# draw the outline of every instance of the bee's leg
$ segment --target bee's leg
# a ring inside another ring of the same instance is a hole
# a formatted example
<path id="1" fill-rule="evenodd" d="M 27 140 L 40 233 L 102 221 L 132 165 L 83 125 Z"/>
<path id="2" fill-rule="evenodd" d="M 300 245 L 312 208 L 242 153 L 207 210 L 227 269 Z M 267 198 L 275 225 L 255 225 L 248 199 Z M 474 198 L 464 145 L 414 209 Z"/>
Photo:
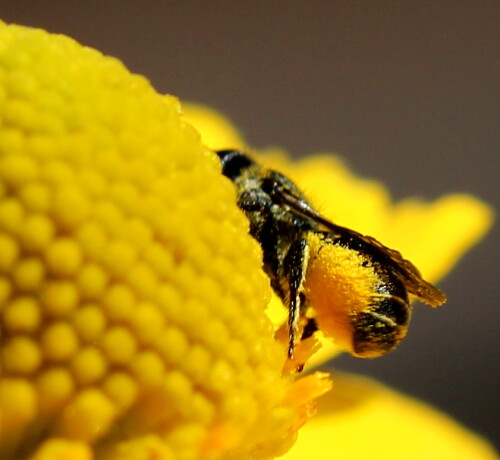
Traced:
<path id="1" fill-rule="evenodd" d="M 318 327 L 315 318 L 308 318 L 306 325 L 305 325 L 302 333 L 301 340 L 304 340 L 312 336 L 318 329 Z"/>
<path id="2" fill-rule="evenodd" d="M 288 357 L 293 358 L 294 347 L 296 340 L 296 335 L 299 331 L 299 322 L 301 315 L 301 295 L 303 288 L 304 280 L 309 254 L 309 248 L 306 239 L 302 238 L 293 242 L 284 260 L 284 271 L 289 283 L 289 303 L 288 328 L 289 336 Z"/>

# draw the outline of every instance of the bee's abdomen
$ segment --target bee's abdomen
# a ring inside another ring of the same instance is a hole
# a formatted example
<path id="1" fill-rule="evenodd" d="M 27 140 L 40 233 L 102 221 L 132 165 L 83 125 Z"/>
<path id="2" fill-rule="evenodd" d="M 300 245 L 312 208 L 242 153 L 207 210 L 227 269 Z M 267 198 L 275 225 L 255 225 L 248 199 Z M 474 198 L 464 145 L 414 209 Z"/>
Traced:
<path id="1" fill-rule="evenodd" d="M 395 348 L 401 341 L 406 334 L 411 315 L 411 309 L 408 299 L 395 296 L 387 295 L 387 297 L 378 298 L 369 308 L 357 313 L 353 320 L 353 324 L 354 330 L 352 347 L 355 355 L 362 357 L 375 357 L 383 355 Z"/>

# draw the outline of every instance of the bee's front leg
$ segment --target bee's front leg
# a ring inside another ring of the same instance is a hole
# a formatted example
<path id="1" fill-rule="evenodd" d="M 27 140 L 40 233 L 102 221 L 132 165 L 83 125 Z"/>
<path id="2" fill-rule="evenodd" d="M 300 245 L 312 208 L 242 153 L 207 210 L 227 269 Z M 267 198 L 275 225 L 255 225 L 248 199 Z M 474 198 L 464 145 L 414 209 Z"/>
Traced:
<path id="1" fill-rule="evenodd" d="M 303 308 L 301 297 L 303 290 L 304 281 L 309 257 L 309 247 L 306 239 L 301 238 L 294 241 L 290 247 L 284 260 L 284 271 L 289 283 L 289 293 L 288 306 L 289 310 L 288 317 L 288 332 L 289 336 L 288 353 L 288 357 L 292 359 L 297 336 L 299 332 L 299 321 L 303 312 L 301 311 Z"/>

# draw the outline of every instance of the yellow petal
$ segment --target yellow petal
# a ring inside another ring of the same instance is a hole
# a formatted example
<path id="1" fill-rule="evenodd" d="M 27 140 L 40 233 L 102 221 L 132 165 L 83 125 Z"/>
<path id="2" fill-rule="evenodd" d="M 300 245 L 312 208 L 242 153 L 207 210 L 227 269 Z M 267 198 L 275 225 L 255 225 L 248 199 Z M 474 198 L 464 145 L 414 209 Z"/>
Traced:
<path id="1" fill-rule="evenodd" d="M 419 401 L 403 396 L 384 386 L 366 378 L 344 374 L 334 374 L 334 389 L 318 401 L 318 414 L 300 431 L 297 443 L 283 458 L 283 460 L 326 460 L 331 459 L 354 460 L 365 459 L 402 460 L 436 460 L 449 459 L 472 460 L 493 460 L 498 458 L 492 447 L 481 438 L 467 431 L 445 415 Z"/>
<path id="2" fill-rule="evenodd" d="M 396 205 L 390 231 L 388 231 L 387 241 L 395 247 L 399 247 L 406 257 L 419 267 L 425 277 L 431 281 L 436 281 L 444 277 L 450 270 L 469 249 L 480 241 L 493 224 L 493 209 L 485 203 L 470 195 L 457 193 L 444 196 L 432 203 L 426 203 L 412 199 L 404 200 Z M 416 229 L 415 222 L 422 222 Z"/>
<path id="3" fill-rule="evenodd" d="M 182 110 L 182 116 L 202 134 L 202 139 L 205 145 L 213 150 L 219 150 L 233 148 L 245 149 L 245 143 L 239 132 L 225 116 L 205 106 L 196 104 L 184 104 Z"/>

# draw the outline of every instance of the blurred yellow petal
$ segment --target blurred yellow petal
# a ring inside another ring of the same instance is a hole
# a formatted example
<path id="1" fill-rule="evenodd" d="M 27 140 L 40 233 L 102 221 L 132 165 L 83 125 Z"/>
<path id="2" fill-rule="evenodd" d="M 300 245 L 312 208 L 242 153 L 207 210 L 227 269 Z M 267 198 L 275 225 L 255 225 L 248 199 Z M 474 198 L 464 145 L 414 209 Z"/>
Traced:
<path id="1" fill-rule="evenodd" d="M 425 277 L 431 281 L 436 281 L 444 277 L 450 270 L 469 249 L 480 241 L 493 224 L 493 209 L 485 203 L 470 195 L 457 193 L 444 196 L 432 203 L 425 203 L 421 201 L 408 199 L 397 204 L 393 219 L 389 224 L 387 239 L 388 243 L 400 248 L 409 259 L 418 266 Z M 415 230 L 415 222 L 424 222 Z"/>
<path id="2" fill-rule="evenodd" d="M 357 460 L 365 458 L 391 460 L 436 460 L 449 459 L 472 460 L 493 460 L 498 458 L 493 448 L 476 435 L 469 432 L 445 415 L 419 401 L 403 396 L 384 386 L 366 378 L 343 374 L 333 374 L 334 386 L 332 391 L 318 401 L 318 414 L 299 433 L 298 440 L 292 449 L 282 458 L 286 460 L 326 460 L 330 459 Z"/>
<path id="3" fill-rule="evenodd" d="M 245 143 L 241 135 L 228 118 L 221 114 L 205 106 L 190 103 L 188 104 L 183 104 L 182 113 L 183 117 L 201 133 L 203 133 L 203 141 L 206 146 L 213 150 L 219 150 L 233 148 L 245 149 Z"/>

